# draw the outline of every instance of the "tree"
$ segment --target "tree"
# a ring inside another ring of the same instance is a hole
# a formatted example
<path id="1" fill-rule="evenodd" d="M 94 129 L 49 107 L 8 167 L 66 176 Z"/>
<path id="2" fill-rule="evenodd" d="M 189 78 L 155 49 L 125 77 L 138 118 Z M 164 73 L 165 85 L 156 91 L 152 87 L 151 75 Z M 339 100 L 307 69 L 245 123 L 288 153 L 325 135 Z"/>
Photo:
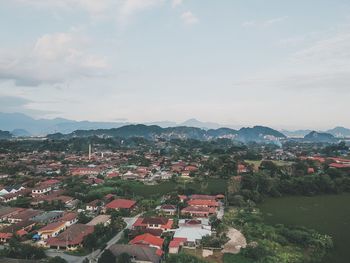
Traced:
<path id="1" fill-rule="evenodd" d="M 120 263 L 131 263 L 131 259 L 130 255 L 127 254 L 127 253 L 123 253 L 121 254 L 117 257 L 117 261 L 115 262 Z"/>
<path id="2" fill-rule="evenodd" d="M 68 262 L 64 259 L 58 256 L 56 256 L 54 257 L 49 259 L 48 262 L 49 263 L 66 263 Z"/>
<path id="3" fill-rule="evenodd" d="M 104 250 L 104 251 L 100 257 L 98 261 L 98 263 L 108 263 L 115 262 L 116 260 L 116 258 L 112 252 L 108 249 Z"/>

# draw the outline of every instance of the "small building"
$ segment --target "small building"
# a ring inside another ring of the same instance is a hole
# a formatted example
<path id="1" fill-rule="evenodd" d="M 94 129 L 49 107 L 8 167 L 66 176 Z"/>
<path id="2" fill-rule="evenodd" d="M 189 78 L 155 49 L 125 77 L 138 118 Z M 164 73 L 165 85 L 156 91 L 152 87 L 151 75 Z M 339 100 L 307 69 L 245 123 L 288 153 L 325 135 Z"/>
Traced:
<path id="1" fill-rule="evenodd" d="M 159 229 L 163 231 L 167 231 L 171 229 L 173 225 L 173 221 L 174 220 L 163 217 L 149 217 L 143 218 L 139 217 L 133 225 L 133 229 L 142 229 L 140 230 L 147 229 Z"/>
<path id="2" fill-rule="evenodd" d="M 179 220 L 179 228 L 176 229 L 174 235 L 174 240 L 182 240 L 183 242 L 183 246 L 190 247 L 196 247 L 201 244 L 200 243 L 203 237 L 208 235 L 210 236 L 212 235 L 211 228 L 207 219 L 196 220 L 192 219 L 181 219 L 183 220 Z"/>
<path id="3" fill-rule="evenodd" d="M 162 250 L 162 248 L 164 241 L 162 238 L 158 237 L 148 233 L 144 233 L 146 234 L 139 235 L 137 236 L 129 242 L 129 244 L 136 245 L 147 246 L 156 248 Z"/>
<path id="4" fill-rule="evenodd" d="M 102 206 L 104 205 L 103 201 L 99 200 L 96 200 L 92 201 L 86 205 L 86 210 L 92 212 L 99 212 L 97 211 L 101 210 Z"/>
<path id="5" fill-rule="evenodd" d="M 78 222 L 78 213 L 74 212 L 68 212 L 64 214 L 59 220 L 59 221 L 64 222 L 65 222 L 66 226 L 68 227 Z"/>
<path id="6" fill-rule="evenodd" d="M 198 218 L 202 218 L 202 217 L 206 218 L 212 215 L 216 214 L 216 212 L 217 212 L 215 208 L 208 207 L 192 206 L 188 206 L 181 210 L 181 214 L 184 215 L 188 215 L 192 217 Z"/>
<path id="7" fill-rule="evenodd" d="M 94 226 L 90 226 L 83 224 L 74 224 L 66 229 L 66 230 L 58 235 L 59 236 L 49 238 L 47 241 L 47 246 L 51 248 L 56 249 L 75 250 L 81 247 L 84 239 L 86 236 L 94 232 Z"/>
<path id="8" fill-rule="evenodd" d="M 98 215 L 89 222 L 88 221 L 87 225 L 92 226 L 96 226 L 98 224 L 103 224 L 105 226 L 109 225 L 111 222 L 111 216 L 109 215 Z"/>
<path id="9" fill-rule="evenodd" d="M 133 262 L 141 263 L 160 263 L 161 261 L 162 251 L 156 248 L 147 246 L 132 245 L 114 244 L 109 249 L 116 257 L 124 253 L 129 255 L 133 258 Z"/>
<path id="10" fill-rule="evenodd" d="M 107 210 L 108 209 L 112 209 L 116 210 L 123 209 L 132 210 L 136 205 L 136 201 L 132 200 L 124 199 L 116 199 L 112 201 L 105 206 Z"/>
<path id="11" fill-rule="evenodd" d="M 166 215 L 172 216 L 176 214 L 177 210 L 177 207 L 174 205 L 165 204 L 161 206 L 160 206 L 159 210 L 160 212 L 165 214 Z"/>
<path id="12" fill-rule="evenodd" d="M 65 223 L 66 222 L 53 222 L 55 223 L 51 223 L 43 227 L 38 230 L 38 234 L 42 240 L 46 240 L 52 237 L 56 237 L 60 232 L 64 231 L 67 227 Z"/>

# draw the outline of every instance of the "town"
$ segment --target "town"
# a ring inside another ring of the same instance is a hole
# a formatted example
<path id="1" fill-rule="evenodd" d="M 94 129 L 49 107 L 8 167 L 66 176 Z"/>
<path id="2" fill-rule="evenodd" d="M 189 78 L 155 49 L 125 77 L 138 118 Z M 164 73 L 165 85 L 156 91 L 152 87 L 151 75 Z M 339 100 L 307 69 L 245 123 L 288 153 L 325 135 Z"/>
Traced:
<path id="1" fill-rule="evenodd" d="M 167 262 L 229 262 L 243 262 L 241 258 L 255 259 L 264 255 L 256 240 L 263 238 L 249 228 L 249 221 L 257 210 L 254 204 L 261 202 L 264 197 L 297 194 L 309 195 L 350 191 L 350 170 L 349 147 L 346 142 L 332 143 L 307 143 L 295 141 L 285 141 L 281 147 L 273 143 L 258 143 L 242 144 L 226 138 L 207 141 L 187 140 L 167 140 L 161 139 L 153 141 L 135 137 L 123 140 L 109 138 L 90 137 L 61 140 L 26 138 L 0 141 L 0 231 L 1 253 L 4 257 L 46 262 L 148 262 L 152 263 Z M 331 247 L 331 236 L 316 248 L 311 244 L 317 240 L 314 233 L 304 229 L 303 235 L 313 235 L 313 240 L 303 246 L 312 256 L 323 253 Z M 293 229 L 279 229 L 279 234 L 297 249 L 299 245 L 288 236 Z M 301 252 L 289 251 L 291 255 Z"/>

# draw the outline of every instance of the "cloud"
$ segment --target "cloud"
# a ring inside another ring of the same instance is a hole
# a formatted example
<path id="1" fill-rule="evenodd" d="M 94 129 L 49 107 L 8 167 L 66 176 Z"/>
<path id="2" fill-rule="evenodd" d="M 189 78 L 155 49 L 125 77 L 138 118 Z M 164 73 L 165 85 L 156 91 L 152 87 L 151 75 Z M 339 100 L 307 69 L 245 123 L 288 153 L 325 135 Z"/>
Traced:
<path id="1" fill-rule="evenodd" d="M 282 16 L 284 17 L 279 17 L 266 20 L 260 21 L 255 20 L 247 21 L 242 24 L 243 27 L 249 27 L 264 28 L 269 27 L 273 25 L 281 22 L 287 19 L 288 17 L 286 16 Z"/>
<path id="2" fill-rule="evenodd" d="M 91 15 L 96 16 L 100 15 L 109 10 L 110 7 L 115 4 L 113 0 L 48 0 L 14 0 L 14 4 L 15 3 L 22 5 L 36 8 L 41 9 L 50 9 L 55 12 L 58 9 L 62 9 L 68 11 L 73 11 L 79 8 L 83 9 Z"/>
<path id="3" fill-rule="evenodd" d="M 295 53 L 292 58 L 292 61 L 299 64 L 304 63 L 314 64 L 318 66 L 322 65 L 323 67 L 336 66 L 344 68 L 350 69 L 350 30 L 346 30 L 318 40 L 312 44 L 308 47 L 301 50 Z"/>
<path id="4" fill-rule="evenodd" d="M 47 83 L 53 84 L 60 83 L 81 77 L 95 77 L 100 75 L 107 69 L 108 65 L 105 58 L 89 53 L 87 47 L 87 40 L 75 33 L 57 33 L 44 35 L 37 39 L 34 45 L 27 49 L 23 48 L 20 50 L 3 50 L 0 53 L 0 79 L 7 80 L 13 80 L 16 85 L 25 86 L 36 86 Z"/>
<path id="5" fill-rule="evenodd" d="M 183 4 L 183 0 L 172 0 L 172 7 L 174 8 Z"/>
<path id="6" fill-rule="evenodd" d="M 186 24 L 189 25 L 191 25 L 199 23 L 199 19 L 190 11 L 186 11 L 188 12 L 184 12 L 181 16 L 182 21 Z"/>
<path id="7" fill-rule="evenodd" d="M 41 116 L 44 114 L 48 114 L 59 113 L 56 111 L 41 110 L 33 108 L 33 105 L 36 104 L 34 101 L 21 97 L 13 96 L 0 96 L 0 112 L 6 112 L 11 113 L 16 112 L 28 114 L 32 116 L 37 116 L 35 115 Z"/>
<path id="8" fill-rule="evenodd" d="M 127 23 L 130 18 L 139 12 L 149 8 L 157 6 L 163 3 L 165 1 L 163 0 L 124 0 L 123 2 L 122 0 L 119 10 L 119 21 L 124 24 Z"/>

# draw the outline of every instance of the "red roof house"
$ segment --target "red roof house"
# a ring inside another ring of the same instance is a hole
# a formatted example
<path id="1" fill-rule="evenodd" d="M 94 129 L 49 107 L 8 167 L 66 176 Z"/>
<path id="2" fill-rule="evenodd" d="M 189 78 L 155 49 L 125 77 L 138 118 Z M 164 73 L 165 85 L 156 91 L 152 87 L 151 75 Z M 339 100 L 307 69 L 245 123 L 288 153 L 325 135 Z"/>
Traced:
<path id="1" fill-rule="evenodd" d="M 137 236 L 129 242 L 129 244 L 138 245 L 146 245 L 152 247 L 159 248 L 157 249 L 162 249 L 162 248 L 164 241 L 162 238 L 154 236 L 148 233 L 144 234 Z"/>
<path id="2" fill-rule="evenodd" d="M 123 199 L 115 199 L 106 205 L 106 208 L 109 209 L 131 209 L 135 207 L 136 203 L 137 202 L 133 200 Z"/>

